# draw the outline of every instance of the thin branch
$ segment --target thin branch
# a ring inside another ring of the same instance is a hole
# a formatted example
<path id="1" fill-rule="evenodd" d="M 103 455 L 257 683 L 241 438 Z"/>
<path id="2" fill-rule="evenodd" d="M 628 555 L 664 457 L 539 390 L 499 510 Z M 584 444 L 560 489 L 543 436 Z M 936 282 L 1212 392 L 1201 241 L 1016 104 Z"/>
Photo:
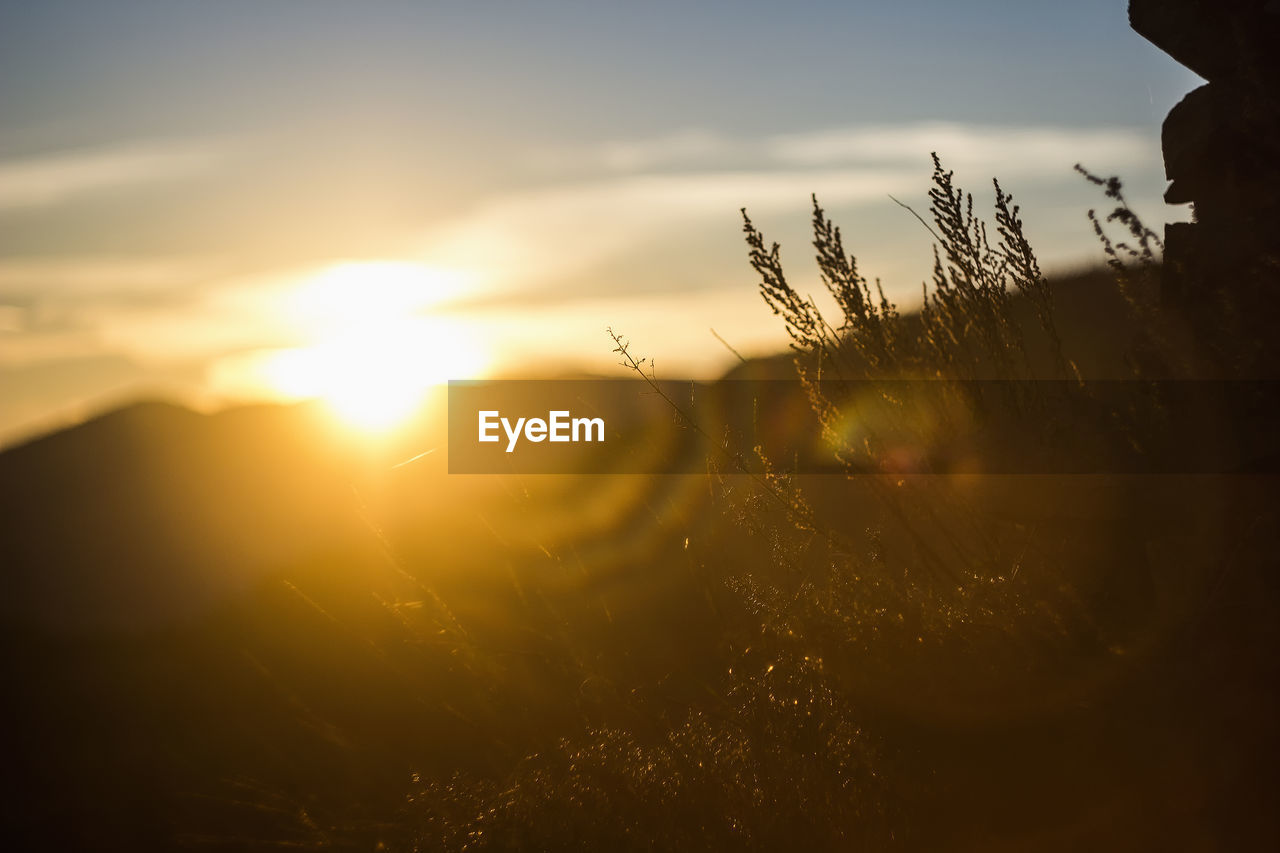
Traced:
<path id="1" fill-rule="evenodd" d="M 605 330 L 617 346 L 613 351 L 620 354 L 624 360 L 620 364 L 639 375 L 656 395 L 666 402 L 687 426 L 700 435 L 712 446 L 720 448 L 742 474 L 746 475 L 782 506 L 789 515 L 807 529 L 822 536 L 833 544 L 848 547 L 846 543 L 832 531 L 822 528 L 807 508 L 788 499 L 768 480 L 752 471 L 740 454 L 730 452 L 716 441 L 697 421 L 666 393 L 652 376 L 644 372 L 643 365 L 646 359 L 636 359 L 629 351 L 630 342 L 609 327 Z"/>
<path id="2" fill-rule="evenodd" d="M 942 239 L 924 219 L 910 206 L 899 200 L 891 194 L 887 194 L 889 198 L 901 207 L 911 213 L 938 243 L 943 243 Z"/>
<path id="3" fill-rule="evenodd" d="M 723 338 L 718 334 L 714 328 L 710 328 L 711 334 L 734 355 L 744 364 L 748 363 L 748 360 Z"/>

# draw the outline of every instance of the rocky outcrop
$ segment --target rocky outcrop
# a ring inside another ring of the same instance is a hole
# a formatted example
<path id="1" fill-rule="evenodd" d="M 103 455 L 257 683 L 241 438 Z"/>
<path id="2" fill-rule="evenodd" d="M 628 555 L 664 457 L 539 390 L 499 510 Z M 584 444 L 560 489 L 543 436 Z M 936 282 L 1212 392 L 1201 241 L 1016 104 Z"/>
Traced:
<path id="1" fill-rule="evenodd" d="M 1193 204 L 1194 222 L 1166 225 L 1164 287 L 1166 302 L 1197 322 L 1205 336 L 1227 334 L 1237 340 L 1255 341 L 1259 346 L 1245 367 L 1265 366 L 1275 373 L 1276 310 L 1280 302 L 1280 0 L 1130 0 L 1129 15 L 1133 29 L 1209 82 L 1188 94 L 1169 114 L 1163 126 L 1162 143 L 1167 177 L 1171 182 L 1165 197 L 1170 204 Z"/>

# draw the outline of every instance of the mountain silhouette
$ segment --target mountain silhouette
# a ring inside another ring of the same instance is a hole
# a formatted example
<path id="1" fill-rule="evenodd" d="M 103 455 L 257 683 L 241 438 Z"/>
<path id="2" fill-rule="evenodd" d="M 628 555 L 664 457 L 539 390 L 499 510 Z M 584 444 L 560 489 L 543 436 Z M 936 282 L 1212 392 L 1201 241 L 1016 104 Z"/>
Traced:
<path id="1" fill-rule="evenodd" d="M 142 627 L 185 620 L 337 537 L 351 534 L 350 493 L 333 446 L 317 438 L 317 414 L 312 407 L 248 407 L 207 416 L 167 403 L 142 401 L 0 454 L 0 545 L 9 593 L 0 606 L 0 620 L 9 625 L 31 625 L 81 630 L 101 626 Z"/>
<path id="2" fill-rule="evenodd" d="M 138 402 L 0 453 L 0 564 L 6 590 L 0 605 L 5 727 L 12 745 L 2 778 L 9 795 L 0 809 L 7 839 L 65 849 L 248 849 L 286 845 L 372 847 L 410 829 L 398 819 L 412 771 L 438 774 L 503 767 L 552 741 L 576 719 L 581 678 L 572 662 L 584 650 L 653 671 L 709 639 L 703 591 L 690 595 L 686 573 L 653 573 L 654 547 L 623 549 L 610 527 L 578 540 L 584 560 L 607 577 L 592 581 L 577 566 L 550 574 L 541 544 L 547 520 L 588 502 L 606 478 L 558 494 L 541 515 L 502 478 L 453 478 L 444 486 L 445 453 L 394 465 L 438 446 L 431 423 L 375 455 L 344 438 L 318 405 L 250 406 L 204 415 L 167 402 Z M 689 667 L 714 666 L 710 654 L 694 654 Z"/>
<path id="3" fill-rule="evenodd" d="M 370 646 L 370 638 L 391 616 L 373 594 L 394 598 L 387 564 L 355 490 L 359 462 L 313 405 L 242 407 L 207 416 L 164 402 L 139 402 L 0 453 L 0 558 L 6 591 L 0 609 L 8 731 L 13 745 L 5 772 L 7 837 L 74 849 L 164 849 L 202 837 L 201 846 L 243 847 L 256 838 L 314 841 L 323 831 L 307 824 L 323 790 L 344 810 L 376 789 L 391 803 L 405 782 L 407 757 L 428 738 L 437 743 L 446 713 L 424 706 L 420 679 L 403 677 L 400 665 Z M 439 669 L 419 665 L 414 675 L 446 683 Z"/>

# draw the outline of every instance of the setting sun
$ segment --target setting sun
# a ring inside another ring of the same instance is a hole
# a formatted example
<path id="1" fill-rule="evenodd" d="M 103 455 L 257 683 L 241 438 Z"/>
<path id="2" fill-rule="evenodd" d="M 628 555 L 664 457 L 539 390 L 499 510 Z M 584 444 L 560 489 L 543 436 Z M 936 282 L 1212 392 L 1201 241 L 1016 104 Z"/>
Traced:
<path id="1" fill-rule="evenodd" d="M 409 316 L 438 305 L 464 291 L 467 281 L 461 272 L 411 262 L 385 261 L 350 261 L 333 264 L 310 275 L 284 299 L 283 311 L 290 320 L 311 330 L 323 332 L 365 321 Z"/>
<path id="2" fill-rule="evenodd" d="M 415 412 L 429 387 L 457 376 L 469 376 L 483 368 L 485 359 L 461 331 L 444 321 L 415 318 L 405 318 L 368 324 L 315 346 L 277 351 L 261 362 L 262 376 L 275 391 L 292 398 L 321 398 L 346 422 L 371 432 L 393 428 Z"/>
<path id="3" fill-rule="evenodd" d="M 469 378 L 484 370 L 489 359 L 465 325 L 457 319 L 430 312 L 433 308 L 462 289 L 462 275 L 407 262 L 379 262 L 338 263 L 308 277 L 289 291 L 278 309 L 282 318 L 305 343 L 297 347 L 254 351 L 222 365 L 229 384 L 240 387 L 248 386 L 267 396 L 294 400 L 314 398 L 324 400 L 340 420 L 365 432 L 382 432 L 400 425 L 418 410 L 429 388 L 453 378 Z"/>

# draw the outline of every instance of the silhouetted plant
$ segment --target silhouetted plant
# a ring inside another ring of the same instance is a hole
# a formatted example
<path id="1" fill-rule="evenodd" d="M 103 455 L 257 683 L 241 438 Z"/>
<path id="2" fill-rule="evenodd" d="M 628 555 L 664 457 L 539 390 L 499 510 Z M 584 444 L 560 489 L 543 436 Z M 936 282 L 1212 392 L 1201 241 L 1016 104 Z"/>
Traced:
<path id="1" fill-rule="evenodd" d="M 991 484 L 883 473 L 806 480 L 763 458 L 763 472 L 742 477 L 748 466 L 720 465 L 708 475 L 728 525 L 710 525 L 684 539 L 688 558 L 716 576 L 737 607 L 724 621 L 728 666 L 682 714 L 647 715 L 637 728 L 596 725 L 528 758 L 501 781 L 470 776 L 424 781 L 414 796 L 424 845 L 478 849 L 735 847 L 744 849 L 937 847 L 966 820 L 980 834 L 987 787 L 969 785 L 967 768 L 982 762 L 1016 774 L 1024 747 L 1044 761 L 1070 761 L 1073 747 L 1031 727 L 1005 732 L 1005 722 L 1048 718 L 1109 700 L 1130 667 L 1160 647 L 1161 630 L 1186 593 L 1154 599 L 1146 578 L 1145 538 L 1170 520 L 1135 503 L 1123 529 L 1103 524 L 1085 529 L 1058 525 L 1054 514 L 1072 512 L 1081 495 L 1075 482 L 995 478 Z M 917 315 L 904 315 L 860 271 L 840 232 L 813 198 L 814 247 L 821 280 L 841 314 L 833 321 L 788 281 L 779 252 L 742 211 L 749 257 L 765 301 L 786 326 L 797 370 L 837 457 L 851 464 L 880 458 L 882 436 L 842 432 L 849 400 L 828 393 L 832 383 L 872 380 L 1054 379 L 1078 385 L 1079 374 L 1059 331 L 1054 295 L 1024 231 L 1019 209 L 995 181 L 995 238 L 935 155 L 929 228 L 935 239 L 933 276 Z M 1150 286 L 1160 244 L 1130 211 L 1111 216 L 1129 230 L 1133 242 L 1111 243 L 1091 213 L 1114 270 Z M 899 424 L 923 443 L 951 440 L 964 418 L 923 423 L 909 400 L 898 399 Z M 993 404 L 985 416 L 1020 424 L 1047 411 L 1033 393 Z M 1203 579 L 1205 549 L 1185 549 L 1173 559 L 1192 590 Z M 1125 294 L 1139 326 L 1159 311 L 1142 290 Z M 611 331 L 625 368 L 652 380 L 645 362 Z M 1064 429 L 1097 430 L 1099 423 L 1056 409 Z M 907 815 L 923 801 L 947 816 L 930 825 Z M 1118 182 L 1092 178 L 1126 211 Z M 1024 797 L 1017 808 L 1046 810 L 1049 806 Z M 920 737 L 932 738 L 933 754 L 919 751 Z"/>
<path id="2" fill-rule="evenodd" d="M 874 294 L 852 255 L 846 254 L 841 233 L 813 197 L 813 242 L 822 282 L 842 313 L 837 322 L 828 321 L 812 298 L 803 296 L 790 285 L 782 268 L 778 243 L 768 244 L 743 209 L 744 227 L 751 265 L 761 277 L 760 290 L 767 304 L 784 322 L 795 350 L 806 357 L 797 363 L 803 377 L 836 374 L 846 378 L 925 377 L 1014 379 L 1032 376 L 1072 376 L 1072 367 L 1062 359 L 1061 344 L 1054 323 L 1051 291 L 1025 234 L 1017 205 L 994 181 L 998 242 L 991 245 L 985 223 L 973 213 L 973 197 L 954 186 L 952 175 L 934 154 L 933 186 L 930 192 L 932 224 L 924 223 L 935 238 L 932 291 L 926 287 L 918 317 L 903 318 L 876 280 Z M 1051 340 L 1054 360 L 1049 373 L 1030 364 L 1023 341 L 1027 333 L 1012 316 L 1010 294 L 1018 293 L 1034 305 L 1044 334 Z"/>

